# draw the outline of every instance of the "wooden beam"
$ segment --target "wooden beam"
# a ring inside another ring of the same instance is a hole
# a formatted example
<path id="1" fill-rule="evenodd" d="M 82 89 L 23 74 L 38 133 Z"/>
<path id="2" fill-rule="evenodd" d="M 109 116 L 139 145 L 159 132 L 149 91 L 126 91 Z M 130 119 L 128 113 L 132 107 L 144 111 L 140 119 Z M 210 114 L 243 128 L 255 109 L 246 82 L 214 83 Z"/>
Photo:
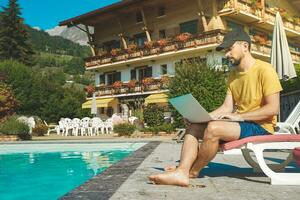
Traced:
<path id="1" fill-rule="evenodd" d="M 262 12 L 262 21 L 265 22 L 266 21 L 265 18 L 265 9 L 266 11 L 265 4 L 265 0 L 261 0 Z"/>
<path id="2" fill-rule="evenodd" d="M 151 41 L 151 37 L 147 26 L 147 23 L 143 7 L 141 5 L 140 10 L 142 17 L 144 26 L 143 29 L 145 31 L 147 39 L 147 41 Z"/>
<path id="3" fill-rule="evenodd" d="M 89 28 L 86 24 L 85 27 L 86 31 L 85 31 L 87 35 L 89 43 L 91 50 L 93 56 L 95 56 L 97 51 L 94 44 L 93 38 L 89 30 Z"/>
<path id="4" fill-rule="evenodd" d="M 204 31 L 208 31 L 208 25 L 206 20 L 204 11 L 203 7 L 202 2 L 201 0 L 195 0 L 197 1 L 198 9 L 199 10 L 198 15 L 201 19 Z"/>

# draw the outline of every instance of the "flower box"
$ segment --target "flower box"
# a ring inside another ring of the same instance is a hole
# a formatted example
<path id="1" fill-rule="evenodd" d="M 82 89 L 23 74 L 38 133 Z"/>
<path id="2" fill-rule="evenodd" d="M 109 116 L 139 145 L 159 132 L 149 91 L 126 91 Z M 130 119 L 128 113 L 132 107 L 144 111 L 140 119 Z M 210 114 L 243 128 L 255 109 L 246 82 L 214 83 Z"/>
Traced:
<path id="1" fill-rule="evenodd" d="M 139 52 L 134 52 L 129 54 L 129 58 L 131 58 L 142 57 L 143 55 L 142 51 L 137 51 Z"/>
<path id="2" fill-rule="evenodd" d="M 104 58 L 101 60 L 101 64 L 105 64 L 111 62 L 112 59 L 110 58 Z"/>
<path id="3" fill-rule="evenodd" d="M 171 45 L 169 45 L 165 47 L 162 49 L 164 52 L 173 51 L 177 49 L 175 44 Z"/>
<path id="4" fill-rule="evenodd" d="M 120 55 L 116 57 L 117 62 L 118 61 L 122 61 L 127 59 L 128 58 L 128 54 L 122 54 L 124 55 Z"/>
<path id="5" fill-rule="evenodd" d="M 185 48 L 193 47 L 197 46 L 196 45 L 195 41 L 187 41 L 189 42 L 185 42 L 184 45 Z"/>

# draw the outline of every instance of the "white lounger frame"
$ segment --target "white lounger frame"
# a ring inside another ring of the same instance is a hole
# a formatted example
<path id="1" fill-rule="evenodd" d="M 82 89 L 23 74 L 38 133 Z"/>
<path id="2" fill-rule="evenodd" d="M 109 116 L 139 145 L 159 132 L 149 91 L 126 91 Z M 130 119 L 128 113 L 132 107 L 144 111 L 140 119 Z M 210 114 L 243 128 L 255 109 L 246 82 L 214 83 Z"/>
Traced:
<path id="1" fill-rule="evenodd" d="M 300 173 L 284 173 L 283 171 L 286 166 L 293 160 L 292 150 L 297 147 L 300 147 L 300 142 L 269 142 L 261 143 L 249 142 L 241 147 L 242 153 L 245 159 L 250 166 L 252 166 L 255 172 L 262 172 L 268 176 L 271 180 L 271 185 L 300 185 Z M 279 164 L 269 164 L 267 165 L 264 159 L 263 155 L 263 151 L 268 149 L 269 150 L 281 150 L 285 149 L 290 150 L 290 154 L 284 162 Z M 250 154 L 250 151 L 253 151 L 256 157 L 257 161 L 253 160 Z"/>

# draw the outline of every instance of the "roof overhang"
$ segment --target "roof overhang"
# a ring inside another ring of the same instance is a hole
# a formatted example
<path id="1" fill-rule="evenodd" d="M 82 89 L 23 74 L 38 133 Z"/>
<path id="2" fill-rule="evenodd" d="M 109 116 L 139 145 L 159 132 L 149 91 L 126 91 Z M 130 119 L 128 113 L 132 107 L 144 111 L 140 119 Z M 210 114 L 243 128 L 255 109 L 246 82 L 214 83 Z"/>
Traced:
<path id="1" fill-rule="evenodd" d="M 118 10 L 118 9 L 127 7 L 131 5 L 136 4 L 139 2 L 141 2 L 144 0 L 127 0 L 125 1 L 121 1 L 95 10 L 78 16 L 68 19 L 59 23 L 59 26 L 66 26 L 70 27 L 79 24 L 90 25 L 88 20 L 96 16 L 100 16 L 104 14 L 107 14 L 114 11 Z"/>

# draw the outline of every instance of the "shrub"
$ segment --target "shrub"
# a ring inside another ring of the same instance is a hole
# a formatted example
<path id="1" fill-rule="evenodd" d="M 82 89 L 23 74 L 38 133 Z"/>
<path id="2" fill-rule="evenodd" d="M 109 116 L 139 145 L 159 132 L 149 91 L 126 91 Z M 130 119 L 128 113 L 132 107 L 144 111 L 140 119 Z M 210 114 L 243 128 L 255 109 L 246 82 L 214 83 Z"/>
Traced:
<path id="1" fill-rule="evenodd" d="M 31 139 L 31 135 L 29 133 L 29 127 L 25 124 L 24 123 L 17 120 L 17 117 L 13 116 L 9 118 L 2 124 L 1 124 L 0 128 L 0 132 L 7 135 L 17 135 L 20 139 L 25 140 L 29 140 Z"/>
<path id="2" fill-rule="evenodd" d="M 114 131 L 116 134 L 117 132 L 119 136 L 129 136 L 133 134 L 133 133 L 136 129 L 137 128 L 133 125 L 126 123 L 122 123 L 124 124 L 120 124 L 114 125 Z"/>
<path id="3" fill-rule="evenodd" d="M 298 76 L 292 79 L 286 80 L 288 81 L 282 80 L 281 81 L 281 82 L 283 89 L 282 93 L 286 93 L 298 90 L 300 89 L 300 64 L 297 64 L 296 66 L 295 64 L 295 68 L 297 75 Z"/>
<path id="4" fill-rule="evenodd" d="M 167 124 L 165 123 L 159 126 L 148 127 L 143 129 L 142 131 L 145 132 L 152 132 L 156 134 L 159 132 L 165 132 L 170 133 L 174 131 L 175 129 L 173 125 L 171 124 Z"/>
<path id="5" fill-rule="evenodd" d="M 10 116 L 13 114 L 18 106 L 18 103 L 13 94 L 10 88 L 5 84 L 0 82 L 0 122 L 1 122 L 3 118 Z"/>
<path id="6" fill-rule="evenodd" d="M 151 127 L 158 126 L 162 125 L 164 122 L 164 109 L 161 107 L 154 104 L 150 104 L 145 107 L 143 115 L 144 115 L 144 120 L 147 125 Z"/>
<path id="7" fill-rule="evenodd" d="M 174 124 L 169 124 L 165 123 L 163 124 L 158 127 L 159 131 L 163 131 L 169 133 L 173 132 L 175 129 L 173 125 Z"/>
<path id="8" fill-rule="evenodd" d="M 182 95 L 190 93 L 193 95 L 208 112 L 211 112 L 222 104 L 226 94 L 226 75 L 223 70 L 218 71 L 213 67 L 198 61 L 194 60 L 189 62 L 185 61 L 181 63 L 177 63 L 175 69 L 176 76 L 171 79 L 169 86 L 169 98 L 171 98 Z M 171 106 L 171 111 L 174 118 L 174 126 L 178 128 L 184 126 L 181 115 Z"/>
<path id="9" fill-rule="evenodd" d="M 47 133 L 48 129 L 48 128 L 45 124 L 41 123 L 40 123 L 36 125 L 35 128 L 32 129 L 32 134 L 36 136 L 43 136 Z"/>

